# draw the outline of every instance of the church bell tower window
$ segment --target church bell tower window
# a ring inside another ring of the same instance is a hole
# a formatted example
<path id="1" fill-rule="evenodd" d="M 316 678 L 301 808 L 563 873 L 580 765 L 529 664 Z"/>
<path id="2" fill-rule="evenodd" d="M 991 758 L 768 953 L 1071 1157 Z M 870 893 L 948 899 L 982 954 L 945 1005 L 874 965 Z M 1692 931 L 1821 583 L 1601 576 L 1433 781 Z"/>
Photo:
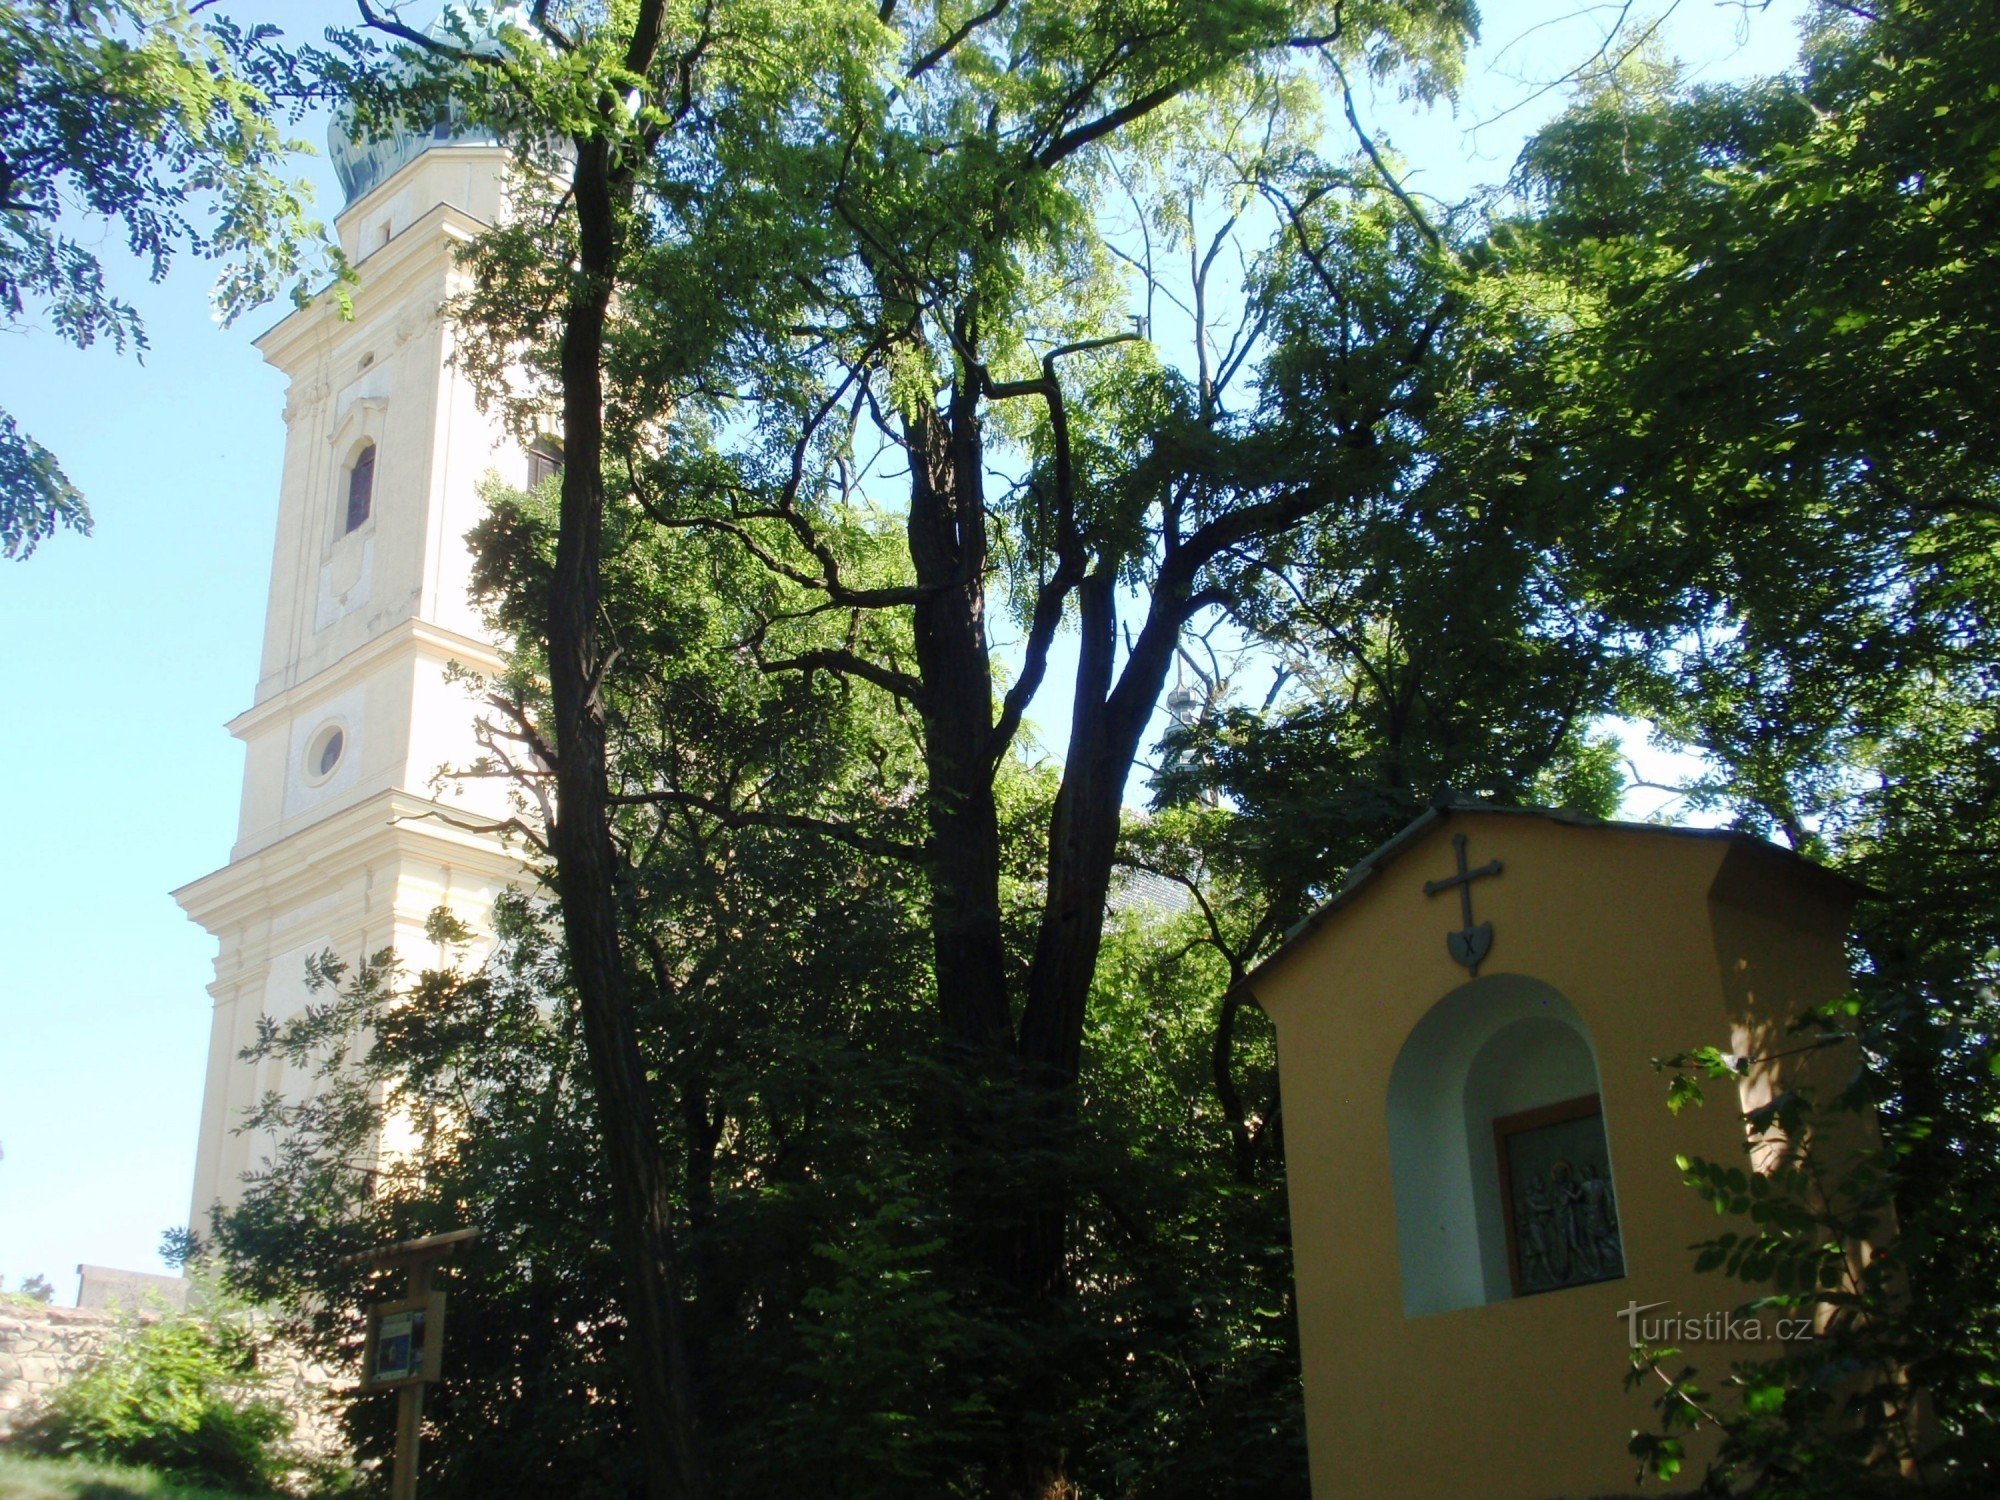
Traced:
<path id="1" fill-rule="evenodd" d="M 371 443 L 364 446 L 351 465 L 348 475 L 347 498 L 344 532 L 351 533 L 360 528 L 371 515 L 376 452 L 375 446 Z"/>
<path id="2" fill-rule="evenodd" d="M 545 480 L 560 474 L 563 468 L 563 452 L 560 442 L 553 438 L 544 436 L 536 439 L 528 451 L 528 468 L 529 488 L 536 488 Z"/>
<path id="3" fill-rule="evenodd" d="M 329 779 L 340 764 L 345 748 L 345 730 L 337 723 L 324 726 L 309 739 L 304 761 L 304 769 L 308 784 L 317 785 Z"/>

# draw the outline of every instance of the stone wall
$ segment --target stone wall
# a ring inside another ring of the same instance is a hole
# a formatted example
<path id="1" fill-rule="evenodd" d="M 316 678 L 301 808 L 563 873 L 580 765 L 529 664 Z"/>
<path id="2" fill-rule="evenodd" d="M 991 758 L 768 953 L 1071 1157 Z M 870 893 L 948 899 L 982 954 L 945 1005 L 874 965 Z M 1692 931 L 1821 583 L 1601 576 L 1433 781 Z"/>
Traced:
<path id="1" fill-rule="evenodd" d="M 50 1306 L 9 1298 L 0 1301 L 0 1439 L 4 1439 L 34 1405 L 100 1348 L 107 1336 L 115 1336 L 121 1321 L 116 1314 L 101 1310 Z"/>
<path id="2" fill-rule="evenodd" d="M 0 1443 L 19 1427 L 44 1397 L 136 1321 L 149 1322 L 159 1314 L 56 1306 L 0 1297 Z M 263 1380 L 253 1393 L 283 1403 L 294 1418 L 293 1442 L 302 1453 L 318 1459 L 337 1460 L 345 1454 L 337 1413 L 347 1393 L 332 1372 L 320 1367 L 265 1332 L 260 1337 L 258 1364 Z"/>
<path id="3" fill-rule="evenodd" d="M 147 1309 L 183 1311 L 187 1308 L 192 1284 L 186 1277 L 104 1267 L 85 1263 L 78 1265 L 79 1285 L 76 1307 L 96 1310 Z"/>

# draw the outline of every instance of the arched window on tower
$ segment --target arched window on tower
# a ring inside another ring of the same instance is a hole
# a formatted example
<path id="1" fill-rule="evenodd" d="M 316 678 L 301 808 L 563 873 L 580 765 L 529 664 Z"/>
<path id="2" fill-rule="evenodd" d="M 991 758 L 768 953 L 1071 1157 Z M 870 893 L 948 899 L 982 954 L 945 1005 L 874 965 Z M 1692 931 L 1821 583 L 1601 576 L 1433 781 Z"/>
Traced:
<path id="1" fill-rule="evenodd" d="M 351 533 L 358 529 L 368 520 L 371 513 L 376 454 L 375 444 L 369 443 L 362 447 L 349 468 L 344 533 Z"/>
<path id="2" fill-rule="evenodd" d="M 564 465 L 563 450 L 559 441 L 549 436 L 540 436 L 532 443 L 528 451 L 528 476 L 530 489 L 538 487 L 543 481 L 561 473 Z"/>

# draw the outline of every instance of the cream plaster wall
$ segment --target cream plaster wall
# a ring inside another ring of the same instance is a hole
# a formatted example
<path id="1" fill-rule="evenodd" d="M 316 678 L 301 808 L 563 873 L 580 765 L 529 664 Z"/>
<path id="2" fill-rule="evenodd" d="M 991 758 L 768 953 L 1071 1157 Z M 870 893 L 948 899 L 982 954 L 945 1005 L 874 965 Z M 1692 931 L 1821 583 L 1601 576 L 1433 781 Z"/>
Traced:
<path id="1" fill-rule="evenodd" d="M 325 951 L 353 966 L 388 947 L 411 969 L 440 964 L 448 957 L 423 931 L 429 914 L 442 904 L 476 930 L 484 927 L 496 898 L 520 877 L 519 865 L 503 848 L 468 833 L 451 840 L 429 831 L 414 800 L 385 799 L 360 810 L 361 816 L 333 818 L 218 874 L 236 876 L 230 888 L 188 897 L 220 940 L 210 1050 L 193 1197 L 193 1223 L 204 1224 L 211 1203 L 236 1201 L 242 1174 L 262 1163 L 274 1145 L 268 1137 L 240 1130 L 246 1112 L 270 1089 L 296 1103 L 310 1084 L 273 1060 L 249 1063 L 239 1053 L 254 1041 L 260 1015 L 283 1022 L 307 1002 L 306 961 Z"/>
<path id="2" fill-rule="evenodd" d="M 422 929 L 440 903 L 477 930 L 500 892 L 523 878 L 519 860 L 493 836 L 439 819 L 442 810 L 460 823 L 507 816 L 504 788 L 488 780 L 438 787 L 438 771 L 477 759 L 476 700 L 464 684 L 447 681 L 452 665 L 491 673 L 501 660 L 467 591 L 471 559 L 463 538 L 484 512 L 478 488 L 489 473 L 522 484 L 528 459 L 511 437 L 479 411 L 468 383 L 450 367 L 450 338 L 439 309 L 458 284 L 453 252 L 504 211 L 507 152 L 492 146 L 438 146 L 344 210 L 336 227 L 360 277 L 352 321 L 342 320 L 330 295 L 286 318 L 258 340 L 262 353 L 288 375 L 287 432 L 263 651 L 252 705 L 228 726 L 245 747 L 244 788 L 231 864 L 175 893 L 186 911 L 219 939 L 210 1045 L 191 1218 L 201 1228 L 213 1203 L 236 1201 L 242 1176 L 270 1155 L 274 1142 L 237 1129 L 266 1089 L 296 1101 L 311 1084 L 272 1061 L 242 1061 L 262 1015 L 283 1021 L 306 1003 L 305 962 L 324 950 L 352 965 L 389 946 L 413 969 L 444 959 Z M 371 517 L 345 534 L 346 470 L 364 442 L 377 446 Z M 346 739 L 340 763 L 323 779 L 304 763 L 322 728 L 334 723 Z"/>
<path id="3" fill-rule="evenodd" d="M 483 223 L 497 223 L 505 212 L 508 154 L 504 148 L 490 145 L 455 145 L 432 147 L 343 210 L 335 226 L 343 250 L 356 265 L 364 262 L 440 204 L 450 204 Z"/>
<path id="4" fill-rule="evenodd" d="M 500 664 L 489 642 L 441 630 L 418 618 L 409 618 L 295 688 L 238 717 L 230 727 L 246 745 L 246 771 L 235 858 L 281 840 L 307 824 L 392 789 L 427 798 L 434 795 L 439 769 L 468 767 L 483 753 L 474 730 L 484 708 L 470 683 L 449 680 L 453 666 L 488 673 Z M 493 781 L 470 779 L 451 787 L 445 798 L 453 808 L 473 816 L 507 816 L 505 789 Z M 323 728 L 338 724 L 347 740 L 341 763 L 325 780 L 316 779 L 304 756 Z"/>

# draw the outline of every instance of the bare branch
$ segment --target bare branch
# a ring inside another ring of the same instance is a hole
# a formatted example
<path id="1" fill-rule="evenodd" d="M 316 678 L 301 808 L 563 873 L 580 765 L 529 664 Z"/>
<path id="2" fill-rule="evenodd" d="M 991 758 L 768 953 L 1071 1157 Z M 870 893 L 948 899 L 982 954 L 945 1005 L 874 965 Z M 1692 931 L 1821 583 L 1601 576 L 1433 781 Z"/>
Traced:
<path id="1" fill-rule="evenodd" d="M 1004 757 L 1036 692 L 1045 678 L 1048 655 L 1062 619 L 1068 596 L 1086 576 L 1087 560 L 1076 523 L 1070 436 L 1065 401 L 1055 367 L 1057 359 L 1140 339 L 1138 333 L 1126 333 L 1059 345 L 1042 356 L 1042 375 L 1035 380 L 994 383 L 981 367 L 974 365 L 983 393 L 993 400 L 1038 393 L 1047 401 L 1055 466 L 1056 511 L 1055 530 L 1057 568 L 1038 590 L 1021 674 L 1005 696 L 990 742 L 993 764 Z"/>
<path id="2" fill-rule="evenodd" d="M 1175 82 L 1156 89 L 1084 125 L 1066 132 L 1042 151 L 1035 161 L 1036 166 L 1046 170 L 1097 140 L 1109 135 L 1170 102 L 1188 88 L 1187 82 Z"/>
<path id="3" fill-rule="evenodd" d="M 1420 231 L 1434 248 L 1442 248 L 1442 237 L 1387 164 L 1372 138 L 1362 125 L 1355 107 L 1353 90 L 1344 70 L 1335 60 L 1332 64 L 1341 88 L 1345 115 L 1365 153 L 1391 192 L 1407 211 Z"/>
<path id="4" fill-rule="evenodd" d="M 400 19 L 392 5 L 386 13 L 379 11 L 367 0 L 357 0 L 357 5 L 365 26 L 395 37 L 432 55 L 460 61 L 489 62 L 493 59 L 453 46 L 412 27 Z"/>
<path id="5" fill-rule="evenodd" d="M 761 827 L 820 835 L 876 856 L 914 862 L 924 857 L 921 847 L 865 833 L 861 825 L 763 809 L 735 807 L 695 793 L 675 790 L 661 790 L 611 796 L 610 803 L 622 806 L 676 806 L 696 811 L 729 828 Z"/>
<path id="6" fill-rule="evenodd" d="M 906 74 L 907 81 L 914 82 L 952 52 L 978 28 L 999 17 L 1010 6 L 1011 0 L 996 0 L 986 10 L 971 16 L 936 46 L 913 63 Z"/>
<path id="7" fill-rule="evenodd" d="M 549 846 L 544 836 L 519 818 L 495 819 L 462 817 L 440 808 L 432 808 L 423 812 L 400 817 L 392 821 L 399 823 L 433 819 L 453 828 L 486 835 L 513 833 L 522 837 L 545 856 L 549 854 Z"/>
<path id="8" fill-rule="evenodd" d="M 803 516 L 776 507 L 749 512 L 748 518 L 785 520 L 796 536 L 803 532 L 812 539 L 809 549 L 828 571 L 816 574 L 785 561 L 763 543 L 740 517 L 668 515 L 659 505 L 637 471 L 630 453 L 626 457 L 628 478 L 635 498 L 654 524 L 667 530 L 709 530 L 729 535 L 766 569 L 803 587 L 825 593 L 831 602 L 842 607 L 879 608 L 912 605 L 924 596 L 924 590 L 914 585 L 860 589 L 849 588 L 839 581 L 837 561 Z"/>
<path id="9" fill-rule="evenodd" d="M 852 651 L 833 648 L 822 648 L 803 652 L 791 657 L 773 660 L 759 659 L 760 669 L 768 673 L 784 671 L 826 671 L 839 675 L 857 677 L 899 697 L 920 703 L 925 695 L 924 685 L 918 678 L 871 661 Z"/>
<path id="10" fill-rule="evenodd" d="M 562 52 L 573 52 L 576 48 L 576 40 L 560 28 L 548 15 L 550 0 L 536 0 L 530 12 L 531 23 L 549 44 Z"/>

